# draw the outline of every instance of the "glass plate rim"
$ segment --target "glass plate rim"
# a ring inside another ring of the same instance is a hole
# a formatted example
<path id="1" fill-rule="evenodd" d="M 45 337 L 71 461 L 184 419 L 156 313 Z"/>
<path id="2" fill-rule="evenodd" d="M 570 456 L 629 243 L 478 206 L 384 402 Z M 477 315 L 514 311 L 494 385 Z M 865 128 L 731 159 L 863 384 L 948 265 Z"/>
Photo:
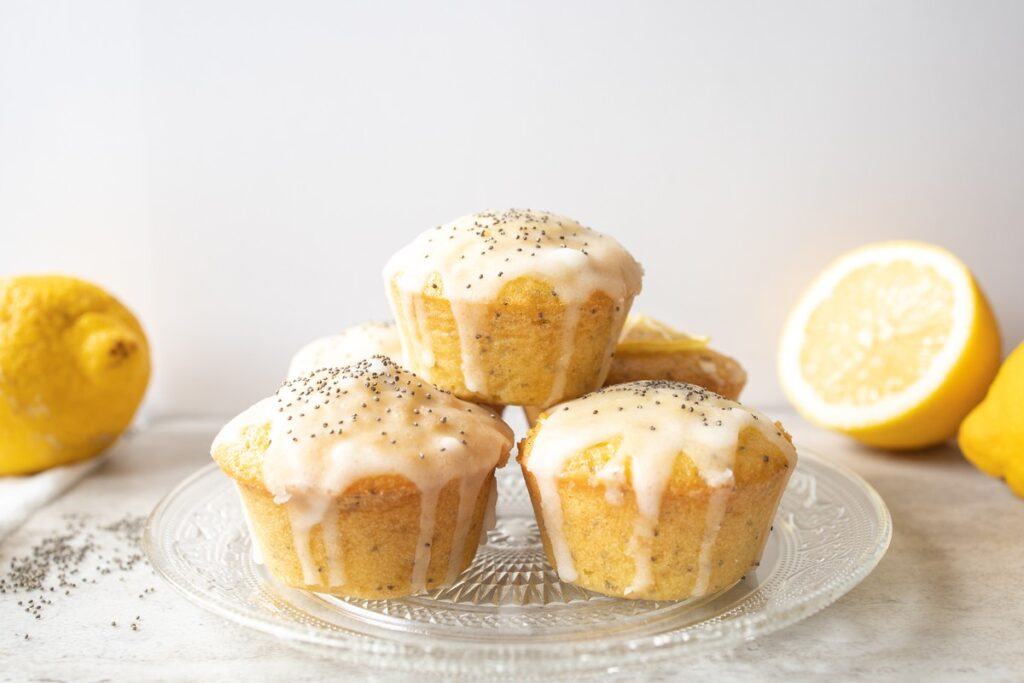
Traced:
<path id="1" fill-rule="evenodd" d="M 609 637 L 566 643 L 576 657 L 567 657 L 565 651 L 552 652 L 552 645 L 543 641 L 508 643 L 433 640 L 425 642 L 424 637 L 398 633 L 378 637 L 352 631 L 328 632 L 307 624 L 280 621 L 267 616 L 254 615 L 239 607 L 226 605 L 175 580 L 175 572 L 163 558 L 156 536 L 156 528 L 165 510 L 189 488 L 219 469 L 215 463 L 209 463 L 187 476 L 162 497 L 146 520 L 143 541 L 144 551 L 158 574 L 189 601 L 216 615 L 260 632 L 286 639 L 293 645 L 310 647 L 322 655 L 326 654 L 358 664 L 373 664 L 359 655 L 387 656 L 392 669 L 432 673 L 423 659 L 408 658 L 402 655 L 416 655 L 434 662 L 448 659 L 454 667 L 457 661 L 471 660 L 485 670 L 514 673 L 517 660 L 542 658 L 549 674 L 582 668 L 596 670 L 620 664 L 622 653 L 644 651 L 648 661 L 727 649 L 747 640 L 779 630 L 808 617 L 829 606 L 855 587 L 873 571 L 887 551 L 892 538 L 893 526 L 891 514 L 882 497 L 866 480 L 846 466 L 824 458 L 813 450 L 797 444 L 801 465 L 833 471 L 852 484 L 876 517 L 878 528 L 872 543 L 860 552 L 860 560 L 848 571 L 837 573 L 814 590 L 801 595 L 791 604 L 776 610 L 731 617 L 728 610 L 697 629 L 686 628 L 632 637 Z M 448 671 L 448 667 L 441 666 L 438 671 Z"/>

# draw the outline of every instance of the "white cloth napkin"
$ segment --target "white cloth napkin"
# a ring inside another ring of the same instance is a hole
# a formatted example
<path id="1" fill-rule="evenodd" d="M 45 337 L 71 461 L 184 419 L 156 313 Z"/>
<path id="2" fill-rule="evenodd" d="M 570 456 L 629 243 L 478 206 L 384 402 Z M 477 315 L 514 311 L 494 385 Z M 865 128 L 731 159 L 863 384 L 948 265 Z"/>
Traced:
<path id="1" fill-rule="evenodd" d="M 8 535 L 23 524 L 34 512 L 62 493 L 95 468 L 106 457 L 102 455 L 82 462 L 53 468 L 34 475 L 0 477 L 0 543 Z"/>

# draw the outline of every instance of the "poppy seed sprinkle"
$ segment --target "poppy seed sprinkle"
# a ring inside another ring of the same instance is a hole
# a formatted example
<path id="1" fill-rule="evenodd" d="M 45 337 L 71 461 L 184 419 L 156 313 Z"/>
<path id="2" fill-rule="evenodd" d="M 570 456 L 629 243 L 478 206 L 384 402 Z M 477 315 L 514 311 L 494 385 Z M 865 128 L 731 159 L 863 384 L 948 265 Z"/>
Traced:
<path id="1" fill-rule="evenodd" d="M 79 592 L 116 576 L 125 582 L 125 576 L 149 565 L 141 549 L 141 537 L 146 517 L 131 515 L 106 523 L 86 514 L 68 514 L 61 518 L 61 526 L 38 539 L 25 554 L 13 556 L 4 572 L 0 576 L 0 594 L 25 595 L 26 599 L 16 601 L 18 607 L 32 620 L 41 620 L 49 608 L 57 609 L 62 602 L 74 599 Z M 146 588 L 144 592 L 153 592 L 156 588 Z"/>

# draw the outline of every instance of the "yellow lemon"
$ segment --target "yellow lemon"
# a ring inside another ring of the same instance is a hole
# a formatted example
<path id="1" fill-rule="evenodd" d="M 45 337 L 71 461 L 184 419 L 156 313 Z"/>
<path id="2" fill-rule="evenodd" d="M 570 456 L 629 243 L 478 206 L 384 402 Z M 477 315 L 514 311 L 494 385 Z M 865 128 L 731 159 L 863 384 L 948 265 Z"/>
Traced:
<path id="1" fill-rule="evenodd" d="M 113 297 L 95 285 L 66 276 L 23 276 L 0 278 L 0 475 L 29 473 L 94 456 L 112 443 L 130 422 L 144 394 L 150 371 L 149 349 L 145 334 L 135 317 Z"/>
<path id="2" fill-rule="evenodd" d="M 871 244 L 846 254 L 825 269 L 803 295 L 786 322 L 780 342 L 779 371 L 783 389 L 800 412 L 811 421 L 874 446 L 895 449 L 912 449 L 938 444 L 953 436 L 963 418 L 982 399 L 1000 363 L 1000 336 L 991 308 L 967 267 L 950 252 L 930 244 L 902 241 Z"/>
<path id="3" fill-rule="evenodd" d="M 959 444 L 966 458 L 981 470 L 990 475 L 1005 478 L 1011 489 L 1018 495 L 1024 497 L 1024 344 L 1021 344 L 1007 359 L 1000 369 L 985 398 L 967 417 L 961 425 L 959 433 Z"/>

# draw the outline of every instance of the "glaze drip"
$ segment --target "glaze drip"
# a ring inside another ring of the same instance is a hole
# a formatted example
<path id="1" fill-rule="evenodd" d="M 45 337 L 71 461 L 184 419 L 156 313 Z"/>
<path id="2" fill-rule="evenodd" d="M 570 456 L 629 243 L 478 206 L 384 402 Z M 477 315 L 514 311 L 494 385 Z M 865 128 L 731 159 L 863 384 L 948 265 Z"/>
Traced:
<path id="1" fill-rule="evenodd" d="M 473 509 L 492 470 L 505 459 L 512 444 L 512 431 L 488 409 L 461 400 L 409 373 L 385 356 L 375 356 L 351 366 L 321 368 L 284 383 L 277 393 L 246 412 L 246 421 L 262 419 L 270 422 L 269 443 L 263 456 L 262 477 L 275 502 L 286 506 L 291 522 L 294 544 L 307 584 L 320 584 L 310 542 L 315 527 L 323 532 L 330 584 L 339 587 L 345 582 L 343 530 L 338 528 L 338 502 L 352 485 L 365 478 L 384 475 L 399 475 L 415 485 L 420 494 L 419 534 L 410 578 L 414 591 L 424 590 L 436 525 L 437 503 L 441 490 L 450 482 L 458 480 L 460 497 L 454 542 L 463 547 Z M 226 427 L 217 440 L 234 438 Z"/>
<path id="2" fill-rule="evenodd" d="M 565 309 L 560 357 L 554 369 L 550 402 L 562 399 L 582 305 L 596 292 L 603 292 L 615 302 L 617 316 L 607 355 L 609 359 L 615 340 L 633 297 L 641 290 L 642 268 L 622 246 L 612 238 L 564 217 L 540 211 L 512 209 L 471 214 L 424 233 L 394 255 L 383 269 L 393 310 L 405 321 L 399 332 L 412 367 L 428 376 L 435 362 L 430 347 L 430 329 L 424 309 L 415 302 L 420 295 L 447 297 L 458 330 L 463 384 L 472 392 L 486 396 L 488 367 L 480 360 L 477 339 L 485 333 L 491 321 L 485 305 L 495 301 L 507 284 L 523 276 L 545 282 Z"/>

